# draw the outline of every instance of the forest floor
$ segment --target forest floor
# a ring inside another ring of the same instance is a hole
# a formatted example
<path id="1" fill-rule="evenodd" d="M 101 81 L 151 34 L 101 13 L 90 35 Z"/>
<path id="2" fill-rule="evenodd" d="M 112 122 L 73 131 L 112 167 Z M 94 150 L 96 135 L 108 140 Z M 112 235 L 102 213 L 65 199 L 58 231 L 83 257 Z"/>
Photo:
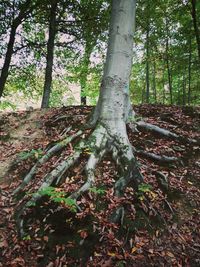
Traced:
<path id="1" fill-rule="evenodd" d="M 83 184 L 85 177 L 83 167 L 90 153 L 87 149 L 82 155 L 81 160 L 72 167 L 64 175 L 64 183 L 54 191 L 50 193 L 51 197 L 44 196 L 37 206 L 28 210 L 25 215 L 27 235 L 21 240 L 18 235 L 14 217 L 15 212 L 22 201 L 27 200 L 38 188 L 45 174 L 51 171 L 61 161 L 69 156 L 74 148 L 74 142 L 70 143 L 60 154 L 56 155 L 40 168 L 34 179 L 26 188 L 26 193 L 23 199 L 18 201 L 12 197 L 12 193 L 30 169 L 52 144 L 62 139 L 65 134 L 65 129 L 72 127 L 67 134 L 72 135 L 80 126 L 84 125 L 91 111 L 91 107 L 76 107 L 55 108 L 44 110 L 24 111 L 12 113 L 2 113 L 0 119 L 0 267 L 9 266 L 13 267 L 24 266 L 30 267 L 39 266 L 55 267 L 72 266 L 99 266 L 103 267 L 116 266 L 120 267 L 127 266 L 200 266 L 200 149 L 198 145 L 181 142 L 177 140 L 164 139 L 149 132 L 142 132 L 134 133 L 128 129 L 130 143 L 138 150 L 178 158 L 175 162 L 165 163 L 147 158 L 140 154 L 136 155 L 145 184 L 136 192 L 128 187 L 124 197 L 119 201 L 125 205 L 125 215 L 123 225 L 116 225 L 109 222 L 107 218 L 112 209 L 117 205 L 113 192 L 113 186 L 117 176 L 117 170 L 109 155 L 105 157 L 97 167 L 96 174 L 96 185 L 88 193 L 81 197 L 78 204 L 82 207 L 82 211 L 75 212 L 65 205 L 62 200 L 64 194 L 75 190 Z M 188 138 L 199 140 L 200 134 L 200 109 L 196 108 L 158 105 L 143 105 L 135 107 L 136 113 L 146 121 L 164 128 Z M 62 201 L 57 201 L 52 197 L 55 192 Z M 165 178 L 164 184 L 159 177 Z"/>

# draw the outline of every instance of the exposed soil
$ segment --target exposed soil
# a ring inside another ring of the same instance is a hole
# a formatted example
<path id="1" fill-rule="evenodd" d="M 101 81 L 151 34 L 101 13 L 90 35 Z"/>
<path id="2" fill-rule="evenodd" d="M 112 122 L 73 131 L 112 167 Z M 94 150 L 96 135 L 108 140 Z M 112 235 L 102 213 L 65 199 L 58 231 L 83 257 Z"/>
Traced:
<path id="1" fill-rule="evenodd" d="M 4 113 L 0 119 L 0 262 L 0 266 L 46 266 L 51 267 L 56 266 L 119 266 L 200 266 L 200 150 L 199 146 L 159 137 L 149 132 L 133 133 L 128 129 L 131 144 L 138 150 L 144 150 L 155 154 L 180 158 L 178 162 L 165 164 L 148 159 L 141 156 L 137 156 L 143 176 L 148 187 L 136 193 L 131 188 L 127 188 L 124 198 L 120 200 L 126 208 L 123 226 L 113 225 L 106 219 L 113 208 L 117 205 L 113 193 L 113 185 L 117 176 L 117 170 L 109 156 L 103 159 L 96 171 L 96 187 L 80 199 L 81 212 L 74 213 L 62 203 L 56 203 L 45 196 L 36 207 L 31 209 L 27 212 L 26 219 L 27 237 L 22 240 L 18 237 L 14 218 L 14 214 L 20 203 L 12 198 L 11 194 L 24 176 L 37 160 L 41 153 L 45 153 L 45 149 L 63 137 L 65 129 L 69 129 L 68 135 L 72 135 L 80 125 L 84 125 L 92 107 L 67 107 L 59 109 L 37 110 L 30 112 Z M 135 107 L 138 116 L 143 117 L 146 121 L 167 129 L 186 137 L 199 140 L 200 124 L 200 109 L 196 108 L 156 105 L 143 105 Z M 63 176 L 64 184 L 56 191 L 68 193 L 74 190 L 84 183 L 85 178 L 83 167 L 89 153 L 85 150 L 80 161 Z M 39 170 L 33 182 L 26 187 L 26 192 L 34 193 L 40 184 L 44 175 L 54 168 L 63 159 L 70 155 L 76 142 L 72 142 L 60 155 L 56 155 Z M 159 173 L 163 174 L 166 179 L 165 184 L 159 178 Z M 25 198 L 26 200 L 31 196 L 27 194 Z"/>

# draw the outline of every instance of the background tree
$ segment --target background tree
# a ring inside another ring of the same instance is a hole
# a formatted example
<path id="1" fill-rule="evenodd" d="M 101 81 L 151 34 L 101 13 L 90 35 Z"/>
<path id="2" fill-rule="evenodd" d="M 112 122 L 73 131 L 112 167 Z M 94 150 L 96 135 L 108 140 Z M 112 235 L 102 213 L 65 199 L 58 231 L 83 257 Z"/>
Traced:
<path id="1" fill-rule="evenodd" d="M 52 77 L 53 62 L 54 52 L 54 47 L 56 32 L 56 18 L 58 1 L 56 0 L 52 0 L 50 3 L 50 7 L 49 26 L 49 33 L 47 45 L 47 55 L 46 62 L 45 79 L 43 93 L 42 103 L 41 107 L 43 108 L 47 108 L 49 105 L 49 100 L 51 91 Z"/>
<path id="2" fill-rule="evenodd" d="M 0 82 L 0 97 L 2 96 L 7 78 L 8 76 L 11 59 L 13 52 L 13 48 L 14 46 L 16 33 L 17 29 L 22 22 L 32 11 L 34 7 L 34 5 L 33 1 L 27 0 L 23 2 L 13 2 L 13 7 L 12 14 L 10 14 L 12 19 L 10 31 L 8 44 L 3 66 L 1 71 Z"/>
<path id="3" fill-rule="evenodd" d="M 197 8 L 197 4 L 196 0 L 191 0 L 191 4 L 192 8 L 191 12 L 193 23 L 194 29 L 197 45 L 198 52 L 199 62 L 200 60 L 200 36 L 199 23 L 197 13 L 198 13 L 197 9 L 200 10 L 199 6 L 199 4 Z"/>

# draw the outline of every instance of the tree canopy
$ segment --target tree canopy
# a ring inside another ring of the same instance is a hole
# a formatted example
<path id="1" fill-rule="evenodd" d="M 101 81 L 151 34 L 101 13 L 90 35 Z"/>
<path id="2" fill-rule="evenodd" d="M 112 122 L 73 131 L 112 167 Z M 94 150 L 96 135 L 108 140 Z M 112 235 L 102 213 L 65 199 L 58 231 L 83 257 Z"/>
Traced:
<path id="1" fill-rule="evenodd" d="M 54 106 L 62 104 L 66 106 L 73 95 L 70 91 L 70 84 L 72 83 L 81 88 L 81 94 L 82 104 L 86 104 L 86 97 L 89 103 L 95 103 L 97 98 L 105 55 L 108 29 L 109 9 L 109 1 L 56 1 L 57 5 L 55 12 L 55 40 L 48 49 L 48 33 L 50 34 L 50 23 L 52 19 L 50 11 L 54 1 L 1 1 L 0 10 L 1 30 L 0 34 L 1 76 L 1 94 L 6 99 L 1 101 L 2 108 L 4 102 L 9 104 L 9 97 L 20 92 L 24 94 L 25 98 L 34 98 L 40 101 L 46 83 L 46 90 L 52 93 L 47 103 Z M 130 84 L 131 94 L 131 101 L 135 103 L 157 103 L 185 105 L 199 104 L 199 26 L 199 1 L 145 1 L 139 0 L 137 4 L 136 21 L 136 34 L 134 40 L 134 50 L 133 73 Z M 52 49 L 52 67 L 46 75 L 49 55 Z M 10 101 L 11 105 L 15 106 L 14 101 Z M 53 78 L 51 83 L 51 74 Z M 70 99 L 65 101 L 62 99 Z"/>

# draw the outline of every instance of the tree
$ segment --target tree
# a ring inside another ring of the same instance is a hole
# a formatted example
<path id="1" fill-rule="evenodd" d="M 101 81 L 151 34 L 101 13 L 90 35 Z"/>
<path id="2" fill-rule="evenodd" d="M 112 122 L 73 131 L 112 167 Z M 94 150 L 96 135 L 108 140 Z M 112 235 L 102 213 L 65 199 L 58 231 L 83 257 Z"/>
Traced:
<path id="1" fill-rule="evenodd" d="M 129 142 L 126 126 L 132 120 L 134 120 L 134 113 L 130 101 L 129 86 L 133 53 L 133 38 L 135 18 L 135 0 L 112 0 L 112 6 L 111 17 L 107 52 L 106 61 L 100 90 L 100 94 L 98 102 L 86 126 L 78 131 L 73 135 L 59 142 L 46 152 L 32 168 L 23 181 L 14 192 L 15 196 L 32 180 L 38 169 L 42 165 L 51 157 L 63 149 L 70 142 L 76 138 L 82 136 L 83 138 L 77 143 L 71 156 L 61 162 L 58 166 L 45 176 L 44 180 L 37 192 L 32 196 L 30 200 L 21 206 L 17 214 L 17 224 L 21 235 L 24 236 L 24 220 L 23 216 L 26 209 L 37 202 L 41 197 L 41 191 L 53 184 L 59 185 L 62 181 L 62 176 L 79 158 L 83 151 L 88 150 L 90 155 L 85 167 L 87 179 L 85 183 L 76 191 L 72 192 L 68 199 L 76 208 L 80 208 L 76 202 L 79 197 L 95 185 L 95 168 L 105 154 L 110 152 L 119 169 L 119 179 L 115 182 L 114 189 L 116 198 L 120 199 L 124 195 L 124 191 L 127 186 L 131 186 L 137 190 L 138 185 L 144 180 L 138 167 L 133 148 Z M 188 142 L 196 143 L 196 140 L 188 140 L 181 138 L 176 134 L 144 122 L 135 122 L 135 126 L 143 129 L 150 130 L 166 137 L 181 140 Z M 124 208 L 122 204 L 112 211 L 110 218 L 111 222 L 119 222 L 123 223 Z M 91 130 L 89 137 L 84 138 L 85 130 Z"/>
<path id="2" fill-rule="evenodd" d="M 45 79 L 43 93 L 42 105 L 40 106 L 43 108 L 47 108 L 49 105 L 49 100 L 51 91 L 52 77 L 53 62 L 54 52 L 54 47 L 56 32 L 56 17 L 58 1 L 56 0 L 52 0 L 51 3 L 50 13 L 49 20 L 49 36 L 47 44 L 47 53 L 46 62 Z"/>
<path id="3" fill-rule="evenodd" d="M 196 4 L 196 0 L 191 0 L 192 9 L 191 12 L 193 23 L 195 34 L 196 39 L 197 43 L 198 54 L 199 60 L 200 62 L 200 33 L 198 25 L 197 16 Z"/>
<path id="4" fill-rule="evenodd" d="M 32 10 L 34 6 L 35 5 L 31 5 L 32 3 L 32 1 L 31 0 L 27 0 L 23 3 L 19 3 L 19 12 L 17 16 L 13 19 L 11 26 L 8 44 L 3 66 L 2 69 L 0 79 L 0 98 L 1 98 L 3 93 L 6 81 L 8 76 L 11 59 L 12 57 L 15 40 L 16 33 L 17 29 L 22 22 Z M 13 10 L 13 14 L 15 11 L 16 10 Z"/>

